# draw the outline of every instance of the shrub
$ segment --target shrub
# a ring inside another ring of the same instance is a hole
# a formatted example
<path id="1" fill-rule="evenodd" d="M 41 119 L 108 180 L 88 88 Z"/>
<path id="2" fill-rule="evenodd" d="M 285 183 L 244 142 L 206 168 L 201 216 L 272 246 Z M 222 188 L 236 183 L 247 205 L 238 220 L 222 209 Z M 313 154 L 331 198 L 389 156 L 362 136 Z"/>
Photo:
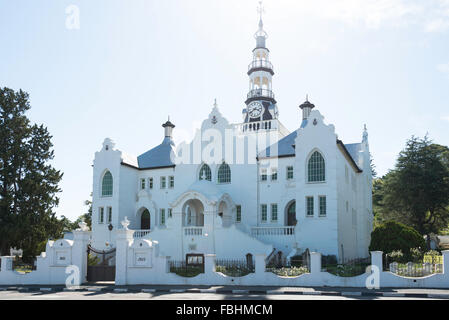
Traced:
<path id="1" fill-rule="evenodd" d="M 410 248 L 411 261 L 417 263 L 422 262 L 424 255 L 420 248 L 412 248 L 411 250 Z"/>
<path id="2" fill-rule="evenodd" d="M 401 250 L 395 250 L 387 254 L 386 255 L 388 259 L 388 261 L 393 262 L 404 263 L 404 256 Z"/>
<path id="3" fill-rule="evenodd" d="M 370 251 L 382 251 L 385 253 L 390 253 L 396 250 L 401 250 L 405 260 L 412 260 L 413 256 L 411 250 L 413 248 L 425 248 L 426 244 L 424 238 L 415 229 L 400 223 L 393 221 L 389 221 L 375 228 L 371 235 L 371 242 L 369 248 Z"/>

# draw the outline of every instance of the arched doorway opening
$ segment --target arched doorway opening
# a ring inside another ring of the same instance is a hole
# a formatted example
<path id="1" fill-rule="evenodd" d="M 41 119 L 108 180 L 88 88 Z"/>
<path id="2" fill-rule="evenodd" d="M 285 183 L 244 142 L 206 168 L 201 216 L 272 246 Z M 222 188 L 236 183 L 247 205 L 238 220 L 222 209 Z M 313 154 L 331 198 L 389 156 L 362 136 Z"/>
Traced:
<path id="1" fill-rule="evenodd" d="M 218 208 L 218 214 L 222 219 L 222 226 L 225 227 L 229 227 L 232 223 L 232 218 L 231 209 L 230 211 L 228 205 L 225 201 L 221 201 Z"/>
<path id="2" fill-rule="evenodd" d="M 189 199 L 183 206 L 182 212 L 183 222 L 183 226 L 204 226 L 204 207 L 201 201 L 197 199 Z"/>
<path id="3" fill-rule="evenodd" d="M 151 226 L 151 219 L 150 212 L 147 210 L 149 209 L 144 209 L 141 215 L 141 225 L 140 229 L 143 230 L 150 230 Z"/>
<path id="4" fill-rule="evenodd" d="M 286 208 L 285 223 L 286 226 L 296 226 L 297 222 L 296 215 L 296 204 L 295 200 L 292 200 L 287 206 Z"/>

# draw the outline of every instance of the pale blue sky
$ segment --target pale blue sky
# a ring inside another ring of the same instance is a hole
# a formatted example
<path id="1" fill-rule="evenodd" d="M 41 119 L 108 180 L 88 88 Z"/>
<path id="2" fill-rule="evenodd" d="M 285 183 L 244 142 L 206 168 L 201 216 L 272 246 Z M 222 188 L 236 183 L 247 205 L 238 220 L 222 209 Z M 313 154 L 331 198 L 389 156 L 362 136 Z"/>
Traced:
<path id="1" fill-rule="evenodd" d="M 242 109 L 248 88 L 247 69 L 255 43 L 253 35 L 257 28 L 257 1 L 227 0 L 135 0 L 131 1 L 95 0 L 40 0 L 0 0 L 0 86 L 29 91 L 32 108 L 28 115 L 32 121 L 45 124 L 53 136 L 55 155 L 54 165 L 63 172 L 61 202 L 57 212 L 74 219 L 85 211 L 83 200 L 88 199 L 92 188 L 92 160 L 106 136 L 112 138 L 120 150 L 137 156 L 160 143 L 163 137 L 162 123 L 169 117 L 176 124 L 175 139 L 192 136 L 193 129 L 209 114 L 214 98 L 218 100 L 220 112 L 232 122 L 240 122 Z M 276 73 L 273 79 L 273 89 L 277 98 L 281 121 L 291 131 L 300 126 L 299 106 L 307 94 L 329 123 L 333 123 L 340 138 L 346 143 L 359 142 L 362 135 L 363 123 L 367 124 L 371 149 L 378 172 L 383 174 L 394 165 L 397 154 L 411 135 L 423 136 L 427 132 L 435 142 L 449 146 L 449 0 L 388 0 L 327 0 L 309 1 L 265 0 L 265 28 L 269 35 L 267 42 Z M 80 30 L 66 30 L 66 9 L 72 3 L 80 8 Z"/>

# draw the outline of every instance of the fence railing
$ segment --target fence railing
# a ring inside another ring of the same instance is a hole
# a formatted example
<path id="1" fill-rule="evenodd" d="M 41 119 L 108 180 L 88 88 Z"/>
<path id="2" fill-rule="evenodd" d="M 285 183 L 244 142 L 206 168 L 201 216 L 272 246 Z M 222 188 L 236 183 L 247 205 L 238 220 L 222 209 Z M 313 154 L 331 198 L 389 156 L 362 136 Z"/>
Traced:
<path id="1" fill-rule="evenodd" d="M 204 264 L 198 265 L 193 265 L 189 264 L 184 260 L 170 260 L 168 261 L 169 267 L 169 271 L 183 277 L 193 277 L 199 275 L 200 273 L 204 273 Z"/>
<path id="2" fill-rule="evenodd" d="M 248 71 L 255 68 L 265 68 L 273 70 L 273 66 L 271 62 L 267 60 L 253 60 L 248 66 Z"/>
<path id="3" fill-rule="evenodd" d="M 252 227 L 251 230 L 251 235 L 256 237 L 261 236 L 294 236 L 295 234 L 295 227 L 293 226 L 286 226 L 282 227 Z"/>
<path id="4" fill-rule="evenodd" d="M 271 272 L 279 276 L 288 277 L 294 277 L 299 276 L 306 273 L 310 273 L 310 269 L 308 264 L 308 260 L 301 257 L 297 256 L 291 259 L 287 259 L 286 257 L 276 257 L 276 254 L 266 266 L 265 271 L 267 272 Z"/>
<path id="5" fill-rule="evenodd" d="M 203 232 L 201 231 L 203 231 L 202 227 L 185 227 L 184 230 L 184 235 L 189 236 L 202 236 Z"/>
<path id="6" fill-rule="evenodd" d="M 148 230 L 135 230 L 133 236 L 133 238 L 142 238 L 149 234 L 152 231 Z"/>
<path id="7" fill-rule="evenodd" d="M 395 274 L 406 277 L 422 277 L 437 273 L 443 273 L 443 264 L 433 263 L 435 264 L 429 263 L 418 263 L 408 262 L 407 264 L 394 262 L 389 264 L 387 270 Z"/>
<path id="8" fill-rule="evenodd" d="M 220 272 L 228 276 L 235 277 L 239 277 L 247 275 L 255 272 L 255 263 L 253 259 L 248 260 L 242 259 L 243 260 L 233 259 L 216 259 L 215 265 L 216 267 L 216 272 Z"/>
<path id="9" fill-rule="evenodd" d="M 330 273 L 337 276 L 344 277 L 352 277 L 360 275 L 366 272 L 366 268 L 371 264 L 371 258 L 369 257 L 365 258 L 349 259 L 338 262 L 337 263 L 336 259 L 324 258 L 327 256 L 322 256 L 322 271 Z"/>

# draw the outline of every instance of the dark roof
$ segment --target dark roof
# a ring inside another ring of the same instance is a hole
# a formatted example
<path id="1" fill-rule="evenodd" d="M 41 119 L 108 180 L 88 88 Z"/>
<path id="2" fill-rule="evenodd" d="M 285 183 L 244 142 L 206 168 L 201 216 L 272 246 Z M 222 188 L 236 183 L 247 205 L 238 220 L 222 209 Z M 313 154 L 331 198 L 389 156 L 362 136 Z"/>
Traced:
<path id="1" fill-rule="evenodd" d="M 312 108 L 311 109 L 315 107 L 315 105 L 311 103 L 310 103 L 307 99 L 304 103 L 299 106 L 302 109 L 306 107 Z"/>
<path id="2" fill-rule="evenodd" d="M 156 168 L 176 166 L 174 162 L 173 163 L 175 153 L 174 152 L 174 143 L 170 137 L 166 137 L 161 144 L 137 157 L 138 165 L 139 169 L 145 169 Z"/>

